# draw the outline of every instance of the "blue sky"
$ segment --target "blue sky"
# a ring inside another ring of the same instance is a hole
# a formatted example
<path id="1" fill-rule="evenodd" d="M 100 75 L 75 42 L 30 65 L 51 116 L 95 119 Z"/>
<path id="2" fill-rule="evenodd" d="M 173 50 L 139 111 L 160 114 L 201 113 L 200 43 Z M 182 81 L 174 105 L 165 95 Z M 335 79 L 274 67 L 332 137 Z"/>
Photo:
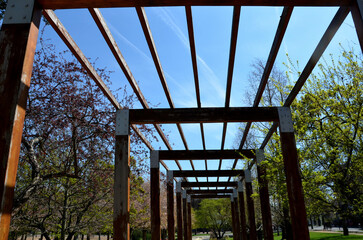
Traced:
<path id="1" fill-rule="evenodd" d="M 192 7 L 193 20 L 198 66 L 202 107 L 224 107 L 225 97 L 232 17 L 233 7 Z M 196 101 L 187 27 L 184 7 L 169 7 L 165 8 L 145 8 L 160 59 L 171 95 L 176 107 L 196 107 Z M 248 76 L 251 64 L 257 59 L 267 60 L 283 7 L 242 7 L 238 37 L 231 97 L 231 107 L 248 106 L 244 101 L 244 93 L 248 87 Z M 100 9 L 117 43 L 145 97 L 153 106 L 164 107 L 169 107 L 153 62 L 136 13 L 135 8 L 121 8 L 117 9 Z M 281 63 L 286 62 L 286 52 L 294 62 L 298 60 L 302 70 L 330 22 L 338 8 L 326 7 L 312 8 L 300 7 L 294 9 L 279 53 L 276 62 L 277 66 L 286 69 Z M 98 67 L 107 66 L 108 70 L 114 71 L 111 76 L 113 84 L 110 88 L 114 89 L 126 85 L 132 90 L 88 11 L 84 9 L 76 10 L 60 10 L 54 11 L 86 56 L 92 59 L 98 58 Z M 347 18 L 329 46 L 325 53 L 339 54 L 340 49 L 339 43 L 346 47 L 353 47 L 358 49 L 358 41 L 350 13 Z M 205 124 L 206 149 L 217 149 L 221 148 L 222 124 Z M 190 149 L 202 149 L 199 124 L 182 124 L 183 129 Z M 180 136 L 175 125 L 163 125 L 175 149 L 184 149 Z M 45 38 L 50 38 L 60 51 L 66 47 L 51 27 L 46 27 Z M 226 143 L 226 148 L 233 148 L 233 143 L 238 124 L 228 124 Z M 218 169 L 218 161 L 210 161 L 208 165 L 209 169 Z M 181 161 L 183 169 L 192 169 L 188 161 Z M 196 169 L 205 169 L 204 162 L 195 162 Z M 224 161 L 221 168 L 228 168 L 232 165 L 230 161 Z M 153 147 L 165 149 L 164 144 L 154 142 Z M 177 169 L 176 165 L 168 160 L 168 165 L 172 169 Z"/>

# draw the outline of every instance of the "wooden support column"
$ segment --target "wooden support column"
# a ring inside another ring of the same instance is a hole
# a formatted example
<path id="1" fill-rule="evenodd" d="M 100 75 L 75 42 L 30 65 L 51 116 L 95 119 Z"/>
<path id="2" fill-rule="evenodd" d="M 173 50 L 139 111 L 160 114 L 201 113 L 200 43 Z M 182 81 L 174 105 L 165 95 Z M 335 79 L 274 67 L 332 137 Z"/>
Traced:
<path id="1" fill-rule="evenodd" d="M 1 28 L 0 33 L 0 239 L 8 239 L 10 222 L 16 178 L 24 121 L 29 87 L 32 73 L 32 69 L 38 34 L 41 15 L 41 11 L 35 4 L 35 0 L 21 1 L 17 1 L 9 0 Z"/>
<path id="2" fill-rule="evenodd" d="M 182 209 L 182 204 L 181 187 L 181 182 L 177 182 L 176 187 L 176 199 L 177 217 L 177 238 L 178 240 L 182 240 L 183 238 L 183 226 Z"/>
<path id="3" fill-rule="evenodd" d="M 269 194 L 268 183 L 265 165 L 261 164 L 261 162 L 265 160 L 264 154 L 264 150 L 260 149 L 259 148 L 256 152 L 257 173 L 258 177 L 259 189 L 260 201 L 263 227 L 264 237 L 265 240 L 273 240 L 273 233 L 272 222 L 271 211 Z"/>
<path id="4" fill-rule="evenodd" d="M 187 194 L 185 188 L 182 192 L 183 204 L 183 230 L 184 240 L 188 240 L 188 213 L 187 198 Z"/>
<path id="5" fill-rule="evenodd" d="M 188 240 L 192 240 L 192 222 L 191 207 L 191 197 L 189 194 L 187 197 L 188 216 Z"/>
<path id="6" fill-rule="evenodd" d="M 236 234 L 236 238 L 237 240 L 241 240 L 240 232 L 240 228 L 239 213 L 238 215 L 239 211 L 237 195 L 237 189 L 233 189 L 233 196 L 234 204 L 234 208 L 233 212 L 234 210 L 235 220 Z"/>
<path id="7" fill-rule="evenodd" d="M 234 197 L 233 199 L 233 194 L 230 195 L 231 207 L 232 223 L 233 240 L 238 240 L 237 236 L 236 232 L 237 233 L 236 223 L 235 218 L 236 220 L 235 206 Z"/>
<path id="8" fill-rule="evenodd" d="M 249 231 L 250 240 L 256 240 L 257 238 L 256 228 L 255 219 L 255 214 L 253 198 L 251 196 L 253 193 L 252 184 L 251 171 L 247 169 L 246 171 L 245 169 L 245 177 L 244 182 L 245 180 L 246 197 L 248 214 L 249 225 L 250 233 Z"/>
<path id="9" fill-rule="evenodd" d="M 173 175 L 173 171 L 170 171 L 170 169 L 167 173 L 167 213 L 168 233 L 168 239 L 173 240 L 175 240 L 175 232 L 174 225 L 175 227 L 174 218 L 174 192 Z"/>
<path id="10" fill-rule="evenodd" d="M 354 0 L 352 5 L 351 7 L 351 11 L 353 19 L 355 26 L 356 31 L 358 36 L 359 43 L 360 43 L 361 50 L 363 53 L 363 0 Z"/>
<path id="11" fill-rule="evenodd" d="M 130 196 L 130 180 L 129 176 L 130 172 L 130 133 L 129 114 L 129 110 L 125 109 L 123 110 L 117 110 L 116 115 L 116 136 L 115 159 L 114 189 L 114 217 L 113 221 L 114 237 L 115 240 L 130 240 L 129 218 Z"/>
<path id="12" fill-rule="evenodd" d="M 159 157 L 159 151 L 151 151 L 150 158 L 150 194 L 151 202 L 150 206 L 151 208 L 151 240 L 160 240 L 161 238 L 161 231 L 160 227 L 161 223 L 160 216 L 160 180 Z"/>
<path id="13" fill-rule="evenodd" d="M 247 233 L 246 218 L 245 209 L 244 192 L 244 188 L 242 182 L 238 182 L 238 191 L 239 209 L 240 226 L 241 230 L 240 232 L 241 234 L 241 239 L 243 240 L 247 240 Z"/>
<path id="14" fill-rule="evenodd" d="M 290 210 L 290 215 L 292 223 L 293 236 L 294 240 L 303 240 L 310 239 L 309 236 L 308 225 L 305 206 L 303 191 L 300 172 L 294 132 L 291 112 L 289 107 L 279 107 L 279 122 L 280 138 L 284 163 L 284 168 L 286 177 L 288 194 Z"/>

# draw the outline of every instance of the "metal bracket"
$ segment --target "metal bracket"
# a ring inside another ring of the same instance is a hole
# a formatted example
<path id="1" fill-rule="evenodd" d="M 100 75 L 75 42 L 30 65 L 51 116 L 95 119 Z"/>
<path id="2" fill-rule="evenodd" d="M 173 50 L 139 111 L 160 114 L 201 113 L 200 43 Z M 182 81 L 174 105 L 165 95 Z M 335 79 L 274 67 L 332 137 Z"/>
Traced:
<path id="1" fill-rule="evenodd" d="M 280 107 L 278 108 L 279 122 L 279 127 L 281 132 L 286 133 L 294 132 L 292 117 L 291 111 L 289 107 Z"/>
<path id="2" fill-rule="evenodd" d="M 150 168 L 159 168 L 159 151 L 157 150 L 154 150 L 150 151 Z"/>
<path id="3" fill-rule="evenodd" d="M 173 180 L 173 171 L 172 170 L 168 170 L 167 173 L 167 182 L 170 183 L 171 182 L 172 184 Z"/>
<path id="4" fill-rule="evenodd" d="M 245 177 L 245 182 L 252 182 L 251 173 L 251 171 L 247 169 L 245 171 L 244 169 Z"/>
<path id="5" fill-rule="evenodd" d="M 177 182 L 176 185 L 176 191 L 177 193 L 181 193 L 181 182 Z"/>
<path id="6" fill-rule="evenodd" d="M 262 161 L 266 160 L 265 159 L 264 150 L 262 149 L 257 149 L 256 152 L 256 160 L 258 166 Z"/>
<path id="7" fill-rule="evenodd" d="M 236 198 L 237 198 L 237 189 L 233 189 L 233 197 Z"/>
<path id="8" fill-rule="evenodd" d="M 244 192 L 244 189 L 243 184 L 240 180 L 238 183 L 238 192 Z"/>
<path id="9" fill-rule="evenodd" d="M 34 0 L 8 0 L 8 1 L 3 22 L 3 24 L 24 24 L 31 23 L 34 7 Z"/>
<path id="10" fill-rule="evenodd" d="M 182 198 L 186 198 L 187 196 L 186 190 L 184 190 L 186 189 L 182 190 Z"/>
<path id="11" fill-rule="evenodd" d="M 130 135 L 130 131 L 129 116 L 129 110 L 127 109 L 116 110 L 116 135 Z"/>
<path id="12" fill-rule="evenodd" d="M 191 196 L 189 194 L 187 197 L 187 202 L 190 203 L 191 203 Z"/>

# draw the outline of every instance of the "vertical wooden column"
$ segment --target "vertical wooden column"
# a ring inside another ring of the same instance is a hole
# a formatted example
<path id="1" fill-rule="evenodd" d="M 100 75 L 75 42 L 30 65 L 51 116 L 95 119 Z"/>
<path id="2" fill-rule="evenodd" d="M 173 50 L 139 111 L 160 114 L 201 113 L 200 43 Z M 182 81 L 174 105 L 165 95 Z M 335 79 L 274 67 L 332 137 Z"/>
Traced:
<path id="1" fill-rule="evenodd" d="M 271 211 L 269 193 L 268 185 L 268 181 L 266 177 L 266 166 L 260 163 L 265 160 L 264 151 L 265 150 L 259 149 L 256 152 L 257 173 L 258 177 L 259 187 L 260 202 L 261 208 L 262 218 L 264 237 L 265 240 L 273 240 L 273 235 L 272 222 Z"/>
<path id="2" fill-rule="evenodd" d="M 174 212 L 174 192 L 173 175 L 173 171 L 170 171 L 170 169 L 167 173 L 167 213 L 168 233 L 168 239 L 171 240 L 175 240 L 175 232 L 174 225 L 175 227 Z"/>
<path id="3" fill-rule="evenodd" d="M 191 196 L 189 195 L 187 196 L 187 200 L 188 216 L 188 240 L 192 240 L 192 221 L 191 206 Z"/>
<path id="4" fill-rule="evenodd" d="M 182 192 L 183 206 L 183 230 L 184 240 L 188 240 L 188 214 L 187 197 L 186 191 L 185 188 Z"/>
<path id="5" fill-rule="evenodd" d="M 281 107 L 278 109 L 279 117 L 279 122 L 280 138 L 284 163 L 284 168 L 286 177 L 288 194 L 290 210 L 290 215 L 292 223 L 293 236 L 294 240 L 310 239 L 309 236 L 308 225 L 305 206 L 303 191 L 300 172 L 294 132 L 291 112 L 289 107 Z"/>
<path id="6" fill-rule="evenodd" d="M 161 231 L 160 227 L 161 223 L 160 216 L 160 181 L 159 158 L 159 151 L 151 151 L 150 158 L 150 191 L 151 197 L 150 195 L 151 201 L 150 207 L 151 209 L 151 240 L 160 240 L 161 238 Z"/>
<path id="7" fill-rule="evenodd" d="M 34 0 L 22 1 L 17 1 L 9 0 L 1 28 L 0 33 L 0 239 L 8 239 L 10 222 L 16 178 L 22 135 L 28 92 L 30 85 L 33 64 L 41 16 L 41 10 L 36 6 Z"/>
<path id="8" fill-rule="evenodd" d="M 240 232 L 240 228 L 239 213 L 238 215 L 239 211 L 237 195 L 237 189 L 233 189 L 233 193 L 234 207 L 235 220 L 236 224 L 235 223 L 236 231 L 236 235 L 237 233 L 236 238 L 237 240 L 241 240 Z"/>
<path id="9" fill-rule="evenodd" d="M 117 110 L 116 115 L 116 136 L 115 159 L 114 187 L 114 214 L 113 218 L 114 240 L 129 240 L 130 238 L 129 220 L 130 192 L 130 180 L 129 176 L 130 172 L 130 135 L 129 114 L 129 110 L 126 109 L 122 110 Z"/>
<path id="10" fill-rule="evenodd" d="M 256 228 L 255 219 L 254 204 L 253 199 L 251 196 L 253 193 L 252 184 L 251 171 L 247 169 L 246 171 L 245 169 L 245 177 L 244 182 L 245 180 L 246 197 L 248 214 L 249 224 L 250 230 L 249 234 L 250 238 L 248 239 L 252 240 L 256 240 L 257 238 Z"/>
<path id="11" fill-rule="evenodd" d="M 181 187 L 181 182 L 177 182 L 176 187 L 176 199 L 177 217 L 177 238 L 178 240 L 182 240 L 183 238 L 183 226 L 182 209 L 182 204 Z"/>
<path id="12" fill-rule="evenodd" d="M 233 199 L 233 194 L 231 194 L 230 199 L 231 203 L 231 207 L 232 223 L 232 228 L 233 236 L 233 240 L 238 240 L 237 236 L 236 232 L 237 233 L 236 223 L 235 218 L 236 220 L 235 206 L 234 197 Z"/>
<path id="13" fill-rule="evenodd" d="M 239 181 L 238 184 L 238 190 L 239 208 L 240 224 L 241 232 L 240 230 L 242 240 L 247 240 L 247 231 L 246 220 L 245 207 L 244 194 L 244 190 L 243 185 L 241 181 Z"/>
<path id="14" fill-rule="evenodd" d="M 363 0 L 354 0 L 352 5 L 351 8 L 351 12 L 353 19 L 358 38 L 360 45 L 362 53 L 363 51 Z"/>

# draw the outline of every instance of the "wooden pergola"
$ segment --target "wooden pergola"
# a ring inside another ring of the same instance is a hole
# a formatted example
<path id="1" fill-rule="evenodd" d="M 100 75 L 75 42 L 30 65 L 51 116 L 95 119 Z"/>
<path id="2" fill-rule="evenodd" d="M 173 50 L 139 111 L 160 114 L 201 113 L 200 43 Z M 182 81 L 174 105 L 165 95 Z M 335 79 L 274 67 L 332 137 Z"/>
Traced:
<path id="1" fill-rule="evenodd" d="M 195 177 L 197 182 L 177 181 L 176 196 L 178 239 L 191 240 L 190 198 L 231 198 L 234 235 L 236 240 L 246 239 L 246 221 L 250 226 L 250 239 L 256 239 L 254 211 L 250 170 L 225 170 L 221 170 L 222 159 L 234 159 L 233 169 L 235 169 L 238 159 L 243 158 L 255 159 L 260 187 L 259 192 L 263 217 L 264 239 L 273 239 L 272 227 L 268 191 L 268 184 L 264 176 L 268 170 L 259 164 L 264 158 L 263 150 L 274 132 L 279 128 L 283 155 L 294 239 L 309 239 L 309 235 L 295 139 L 290 109 L 292 103 L 347 15 L 351 12 L 361 48 L 363 49 L 363 0 L 211 0 L 37 0 L 9 0 L 3 23 L 0 32 L 0 163 L 0 239 L 8 239 L 13 197 L 28 93 L 41 16 L 43 15 L 68 47 L 116 110 L 116 136 L 114 197 L 114 240 L 129 240 L 129 204 L 130 182 L 129 175 L 130 153 L 130 128 L 136 133 L 150 150 L 151 186 L 151 214 L 152 240 L 160 240 L 160 163 L 168 172 L 168 230 L 169 240 L 175 239 L 174 232 L 174 182 L 179 178 Z M 261 99 L 294 8 L 300 6 L 337 6 L 339 9 L 326 30 L 282 107 L 258 107 Z M 230 107 L 230 98 L 240 16 L 240 11 L 242 6 L 280 6 L 284 7 L 254 102 L 251 107 L 237 108 Z M 191 6 L 227 6 L 234 6 L 233 15 L 225 103 L 223 108 L 202 108 L 201 104 L 196 53 Z M 178 109 L 174 106 L 155 45 L 144 8 L 155 6 L 185 6 L 186 15 L 197 102 L 197 108 Z M 151 109 L 144 97 L 102 15 L 98 8 L 112 8 L 114 7 L 135 7 L 156 69 L 169 105 L 168 109 Z M 137 97 L 143 109 L 124 110 L 57 17 L 52 9 L 73 9 L 75 8 L 88 8 L 95 22 Z M 259 149 L 243 149 L 252 122 L 274 122 Z M 221 149 L 206 150 L 203 123 L 223 122 L 222 142 Z M 227 126 L 228 122 L 247 122 L 238 150 L 224 150 Z M 199 123 L 201 131 L 203 150 L 190 151 L 181 126 L 182 123 Z M 174 150 L 160 127 L 161 122 L 176 124 L 186 150 Z M 152 124 L 168 150 L 156 151 L 135 124 Z M 193 160 L 204 160 L 206 168 L 208 159 L 219 159 L 219 171 L 199 170 L 194 167 Z M 192 171 L 183 171 L 178 160 L 190 160 Z M 180 170 L 171 172 L 164 160 L 174 160 Z M 217 182 L 199 182 L 198 177 L 218 176 Z M 226 190 L 196 190 L 192 187 L 226 187 Z M 218 181 L 221 176 L 229 177 L 228 181 Z M 248 203 L 245 210 L 244 197 Z M 237 181 L 231 181 L 233 175 Z M 245 211 L 249 213 L 245 220 Z"/>

